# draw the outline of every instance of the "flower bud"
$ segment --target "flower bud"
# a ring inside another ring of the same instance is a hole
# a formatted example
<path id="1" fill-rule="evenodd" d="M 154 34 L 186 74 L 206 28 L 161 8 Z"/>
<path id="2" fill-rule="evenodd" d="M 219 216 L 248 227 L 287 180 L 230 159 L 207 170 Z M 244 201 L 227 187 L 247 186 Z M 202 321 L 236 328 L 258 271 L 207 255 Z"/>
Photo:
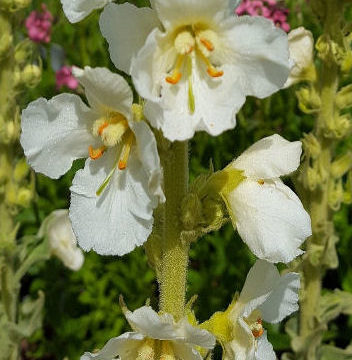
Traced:
<path id="1" fill-rule="evenodd" d="M 29 207 L 30 204 L 33 198 L 33 193 L 30 189 L 26 188 L 20 188 L 17 195 L 16 204 L 25 208 Z"/>
<path id="2" fill-rule="evenodd" d="M 21 74 L 21 82 L 27 86 L 28 88 L 34 87 L 40 82 L 41 78 L 41 69 L 39 66 L 35 65 L 26 65 Z"/>
<path id="3" fill-rule="evenodd" d="M 337 159 L 332 163 L 331 169 L 331 173 L 334 178 L 337 179 L 341 178 L 344 175 L 352 168 L 352 153 L 348 152 L 347 154 L 343 155 Z"/>
<path id="4" fill-rule="evenodd" d="M 330 208 L 334 211 L 338 211 L 344 199 L 344 192 L 341 178 L 340 180 L 335 181 L 331 181 L 329 185 L 328 201 Z"/>
<path id="5" fill-rule="evenodd" d="M 143 120 L 144 117 L 143 112 L 143 107 L 141 105 L 134 103 L 132 106 L 132 112 L 134 116 L 134 120 L 136 121 L 140 121 Z"/>
<path id="6" fill-rule="evenodd" d="M 328 138 L 337 139 L 341 139 L 346 137 L 350 135 L 352 130 L 352 122 L 351 115 L 349 114 L 345 114 L 341 115 L 336 115 L 334 120 L 330 125 L 329 123 L 324 131 L 324 135 Z"/>
<path id="7" fill-rule="evenodd" d="M 350 50 L 348 50 L 345 54 L 343 60 L 342 58 L 341 66 L 341 70 L 344 74 L 348 74 L 351 72 L 352 68 L 352 51 Z"/>
<path id="8" fill-rule="evenodd" d="M 63 262 L 65 266 L 72 270 L 77 271 L 83 266 L 84 258 L 82 251 L 77 247 L 77 243 L 68 214 L 68 210 L 56 210 L 51 213 L 43 222 L 38 233 L 38 237 L 48 237 L 51 253 L 59 258 Z"/>
<path id="9" fill-rule="evenodd" d="M 0 36 L 0 59 L 7 56 L 9 50 L 12 44 L 13 39 L 12 35 L 8 33 L 5 33 Z"/>
<path id="10" fill-rule="evenodd" d="M 17 183 L 19 183 L 24 180 L 27 176 L 29 172 L 29 168 L 30 169 L 24 157 L 23 159 L 19 160 L 16 165 L 14 171 L 13 175 L 14 179 Z"/>
<path id="11" fill-rule="evenodd" d="M 31 4 L 31 0 L 13 0 L 13 10 L 18 10 L 23 9 L 27 7 Z"/>
<path id="12" fill-rule="evenodd" d="M 303 87 L 296 92 L 297 97 L 299 101 L 299 107 L 304 113 L 309 114 L 315 113 L 319 111 L 321 106 L 321 100 L 318 94 L 314 88 L 315 87 L 309 86 L 311 87 Z"/>
<path id="13" fill-rule="evenodd" d="M 181 208 L 182 215 L 181 216 L 182 222 L 185 230 L 193 230 L 198 227 L 202 219 L 202 205 L 197 195 L 193 193 L 189 193 L 185 198 L 182 203 Z"/>
<path id="14" fill-rule="evenodd" d="M 335 101 L 336 104 L 339 109 L 345 109 L 351 107 L 352 107 L 352 84 L 349 84 L 341 89 L 337 94 Z"/>
<path id="15" fill-rule="evenodd" d="M 299 28 L 292 30 L 288 35 L 290 58 L 293 63 L 288 80 L 284 86 L 286 88 L 294 84 L 304 80 L 315 80 L 315 70 L 313 64 L 313 58 L 314 40 L 311 32 L 307 30 L 303 27 L 299 27 Z"/>
<path id="16" fill-rule="evenodd" d="M 304 138 L 302 141 L 305 151 L 305 153 L 313 159 L 317 159 L 321 152 L 321 148 L 320 144 L 314 134 L 310 133 L 311 134 L 306 134 L 305 133 Z"/>
<path id="17" fill-rule="evenodd" d="M 14 54 L 15 60 L 18 66 L 25 64 L 31 56 L 33 52 L 33 50 L 31 42 L 27 39 L 23 41 L 16 45 L 15 52 Z"/>

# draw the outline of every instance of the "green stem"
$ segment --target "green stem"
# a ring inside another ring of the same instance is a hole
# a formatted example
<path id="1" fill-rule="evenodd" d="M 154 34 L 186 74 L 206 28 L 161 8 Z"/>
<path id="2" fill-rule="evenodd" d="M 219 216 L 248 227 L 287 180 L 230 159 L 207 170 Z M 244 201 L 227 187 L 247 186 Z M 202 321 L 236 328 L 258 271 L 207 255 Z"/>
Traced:
<path id="1" fill-rule="evenodd" d="M 330 174 L 331 164 L 335 153 L 336 141 L 326 136 L 327 132 L 334 127 L 334 119 L 336 118 L 335 99 L 338 90 L 339 78 L 339 69 L 337 63 L 328 58 L 323 61 L 318 81 L 318 89 L 321 100 L 321 109 L 317 119 L 313 133 L 321 147 L 321 153 L 319 159 L 319 163 L 324 175 L 321 181 L 319 188 L 312 192 L 308 190 L 304 193 L 305 203 L 308 204 L 308 208 L 312 221 L 312 227 L 313 235 L 307 242 L 307 256 L 303 262 L 302 266 L 304 282 L 303 297 L 300 304 L 300 323 L 299 334 L 307 343 L 303 353 L 297 358 L 307 360 L 314 360 L 318 358 L 318 351 L 322 341 L 323 335 L 321 330 L 324 328 L 324 324 L 319 324 L 318 319 L 319 303 L 321 298 L 322 280 L 324 276 L 327 264 L 323 264 L 323 256 L 320 263 L 313 265 L 310 258 L 314 245 L 319 245 L 325 250 L 331 234 L 331 227 L 329 230 L 328 225 L 333 223 L 333 212 L 329 206 L 329 186 L 332 179 Z M 336 25 L 338 20 L 341 15 L 343 6 L 337 1 L 328 1 L 326 7 L 327 14 L 330 14 L 333 21 L 327 19 L 324 23 L 324 29 L 325 35 L 332 40 L 336 34 Z"/>
<path id="2" fill-rule="evenodd" d="M 171 144 L 163 160 L 164 178 L 166 202 L 165 207 L 165 215 L 163 237 L 163 244 L 161 266 L 161 271 L 159 280 L 160 286 L 160 310 L 172 314 L 176 319 L 180 319 L 184 314 L 186 291 L 186 281 L 188 261 L 189 243 L 183 243 L 181 239 L 180 206 L 182 200 L 187 193 L 188 185 L 188 146 L 187 142 L 176 142 Z"/>

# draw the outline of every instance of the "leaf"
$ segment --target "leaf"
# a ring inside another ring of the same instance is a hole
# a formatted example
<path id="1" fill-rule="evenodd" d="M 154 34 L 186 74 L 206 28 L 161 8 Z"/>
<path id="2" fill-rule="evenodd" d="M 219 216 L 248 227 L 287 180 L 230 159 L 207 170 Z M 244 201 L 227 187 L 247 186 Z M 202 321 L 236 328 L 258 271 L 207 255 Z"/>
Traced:
<path id="1" fill-rule="evenodd" d="M 321 322 L 326 323 L 336 318 L 341 314 L 352 315 L 352 294 L 350 293 L 339 290 L 335 290 L 334 292 L 330 292 L 324 295 L 323 296 L 320 301 L 320 306 L 319 313 L 318 317 Z"/>
<path id="2" fill-rule="evenodd" d="M 320 360 L 352 360 L 352 345 L 351 345 L 345 349 L 340 349 L 333 346 L 323 345 L 321 349 L 321 353 Z"/>

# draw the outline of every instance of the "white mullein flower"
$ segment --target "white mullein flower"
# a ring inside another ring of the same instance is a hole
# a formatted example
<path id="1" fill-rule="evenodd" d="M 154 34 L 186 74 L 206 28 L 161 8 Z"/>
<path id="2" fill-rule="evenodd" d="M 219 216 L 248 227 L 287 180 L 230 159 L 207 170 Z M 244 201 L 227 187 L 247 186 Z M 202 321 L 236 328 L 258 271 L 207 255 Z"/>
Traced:
<path id="1" fill-rule="evenodd" d="M 122 360 L 137 360 L 154 359 L 159 353 L 160 359 L 167 360 L 181 359 L 194 360 L 200 360 L 203 358 L 194 347 L 199 347 L 207 349 L 212 349 L 215 344 L 215 338 L 208 331 L 197 328 L 191 325 L 185 318 L 175 323 L 173 316 L 167 313 L 159 315 L 149 306 L 144 306 L 132 312 L 128 310 L 125 315 L 134 332 L 127 332 L 118 337 L 110 339 L 100 352 L 96 353 L 85 353 L 80 360 L 110 360 L 118 357 Z"/>
<path id="2" fill-rule="evenodd" d="M 53 211 L 43 222 L 39 230 L 38 235 L 40 237 L 47 236 L 51 253 L 59 258 L 64 264 L 68 268 L 75 271 L 79 270 L 83 266 L 84 258 L 82 251 L 77 247 L 77 243 L 68 214 L 68 210 L 63 209 Z"/>
<path id="3" fill-rule="evenodd" d="M 231 340 L 222 344 L 224 349 L 223 360 L 275 360 L 276 356 L 272 346 L 268 340 L 264 329 L 263 322 L 276 323 L 280 322 L 286 317 L 298 310 L 298 302 L 299 298 L 298 294 L 300 286 L 299 274 L 291 272 L 281 276 L 275 266 L 263 260 L 258 260 L 248 273 L 247 278 L 241 293 L 237 301 L 232 304 L 226 312 L 228 321 L 231 329 Z"/>
<path id="4" fill-rule="evenodd" d="M 191 138 L 195 131 L 203 130 L 214 136 L 235 126 L 237 113 L 244 103 L 247 95 L 264 98 L 279 90 L 284 85 L 289 73 L 289 59 L 287 35 L 269 20 L 261 17 L 235 16 L 234 8 L 238 1 L 224 0 L 153 0 L 151 8 L 138 8 L 130 4 L 108 4 L 101 15 L 100 26 L 103 34 L 109 44 L 110 56 L 116 67 L 132 75 L 132 79 L 139 94 L 147 100 L 145 112 L 153 127 L 160 128 L 169 140 L 185 140 Z"/>
<path id="5" fill-rule="evenodd" d="M 62 4 L 64 13 L 70 22 L 73 23 L 79 22 L 89 15 L 93 10 L 98 9 L 104 7 L 108 3 L 113 0 L 60 0 Z"/>
<path id="6" fill-rule="evenodd" d="M 299 27 L 299 28 L 292 30 L 288 35 L 290 58 L 292 62 L 292 67 L 288 78 L 285 84 L 285 88 L 289 87 L 298 82 L 305 78 L 304 76 L 306 71 L 311 67 L 313 63 L 314 53 L 314 41 L 312 33 L 308 30 L 303 27 Z"/>
<path id="7" fill-rule="evenodd" d="M 142 121 L 134 121 L 131 107 L 133 98 L 132 92 L 127 83 L 122 77 L 103 68 L 91 68 L 87 67 L 83 70 L 79 69 L 74 70 L 75 75 L 84 87 L 90 108 L 83 103 L 79 96 L 70 94 L 61 94 L 48 101 L 41 98 L 29 104 L 22 114 L 22 126 L 21 143 L 28 161 L 35 170 L 53 178 L 58 178 L 71 168 L 73 160 L 89 156 L 84 169 L 77 172 L 71 188 L 70 218 L 79 244 L 86 251 L 92 249 L 102 255 L 124 255 L 145 242 L 151 232 L 153 223 L 153 210 L 164 197 L 161 187 L 162 173 L 154 135 L 146 123 Z"/>
<path id="8" fill-rule="evenodd" d="M 311 235 L 311 223 L 310 218 L 295 193 L 280 180 L 280 176 L 288 175 L 297 169 L 300 163 L 302 148 L 301 141 L 290 142 L 277 135 L 273 135 L 260 140 L 249 148 L 228 166 L 233 169 L 242 170 L 245 178 L 235 189 L 223 195 L 234 225 L 243 240 L 257 257 L 272 262 L 288 262 L 304 252 L 299 248 L 305 239 Z"/>

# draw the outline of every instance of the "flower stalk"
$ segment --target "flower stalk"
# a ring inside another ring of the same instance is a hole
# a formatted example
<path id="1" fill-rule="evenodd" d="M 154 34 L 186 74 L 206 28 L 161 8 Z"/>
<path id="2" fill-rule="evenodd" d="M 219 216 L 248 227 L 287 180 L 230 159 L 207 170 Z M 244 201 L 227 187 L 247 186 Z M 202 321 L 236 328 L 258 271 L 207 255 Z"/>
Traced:
<path id="1" fill-rule="evenodd" d="M 178 321 L 184 314 L 186 291 L 186 283 L 189 248 L 189 243 L 182 241 L 181 236 L 182 228 L 180 218 L 180 206 L 184 197 L 187 194 L 189 173 L 188 168 L 188 142 L 177 142 L 170 143 L 168 151 L 163 154 L 161 158 L 164 171 L 164 178 L 166 202 L 164 208 L 163 243 L 161 265 L 161 272 L 158 280 L 160 285 L 160 311 L 171 313 Z"/>
<path id="2" fill-rule="evenodd" d="M 305 163 L 299 176 L 299 180 L 303 187 L 301 191 L 302 198 L 311 216 L 313 236 L 306 242 L 306 253 L 301 264 L 301 269 L 303 277 L 303 286 L 300 307 L 299 330 L 298 336 L 303 346 L 294 347 L 297 359 L 319 359 L 324 332 L 327 328 L 327 321 L 322 320 L 321 304 L 322 296 L 322 280 L 327 269 L 336 268 L 338 264 L 335 247 L 337 239 L 334 228 L 333 219 L 334 212 L 339 209 L 343 199 L 337 198 L 333 191 L 337 181 L 332 174 L 332 165 L 335 158 L 335 149 L 342 139 L 349 135 L 351 129 L 343 126 L 341 114 L 335 100 L 339 90 L 340 71 L 341 63 L 340 55 L 348 49 L 343 49 L 342 29 L 343 25 L 343 1 L 314 1 L 311 6 L 320 12 L 324 26 L 324 32 L 316 44 L 318 55 L 321 60 L 321 67 L 316 80 L 311 86 L 314 93 L 318 95 L 320 107 L 317 112 L 315 126 L 312 132 L 305 138 Z"/>

